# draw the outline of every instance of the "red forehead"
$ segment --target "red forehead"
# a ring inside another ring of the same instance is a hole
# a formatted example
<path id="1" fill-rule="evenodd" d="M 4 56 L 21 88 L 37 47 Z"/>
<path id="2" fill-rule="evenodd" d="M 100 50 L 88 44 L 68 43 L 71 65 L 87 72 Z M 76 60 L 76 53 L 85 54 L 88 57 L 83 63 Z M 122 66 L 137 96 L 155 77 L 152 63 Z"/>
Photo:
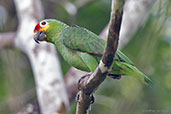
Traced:
<path id="1" fill-rule="evenodd" d="M 40 30 L 40 24 L 38 23 L 35 27 L 34 32 L 35 32 Z"/>

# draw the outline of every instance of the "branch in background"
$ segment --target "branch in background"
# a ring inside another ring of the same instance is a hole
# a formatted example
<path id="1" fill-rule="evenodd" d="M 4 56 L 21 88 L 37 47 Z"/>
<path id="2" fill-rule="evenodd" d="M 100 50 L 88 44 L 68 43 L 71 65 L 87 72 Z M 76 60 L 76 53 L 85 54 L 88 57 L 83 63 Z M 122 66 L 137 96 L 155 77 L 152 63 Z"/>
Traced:
<path id="1" fill-rule="evenodd" d="M 109 28 L 109 32 L 107 40 L 107 44 L 106 48 L 99 65 L 96 69 L 93 74 L 88 77 L 89 76 L 85 76 L 80 79 L 79 84 L 81 90 L 80 90 L 78 94 L 78 98 L 77 109 L 76 114 L 86 114 L 88 109 L 89 109 L 90 104 L 93 102 L 93 93 L 101 83 L 105 80 L 106 76 L 110 70 L 111 66 L 113 62 L 114 56 L 117 49 L 119 37 L 119 35 L 122 19 L 123 10 L 124 0 L 114 0 L 116 1 L 112 0 L 111 18 Z"/>
<path id="2" fill-rule="evenodd" d="M 75 101 L 76 94 L 78 91 L 78 86 L 77 88 L 78 84 L 77 86 L 78 81 L 80 78 L 80 76 L 82 76 L 86 74 L 87 72 L 82 71 L 77 69 L 73 67 L 72 66 L 66 75 L 65 78 L 65 84 L 67 85 L 65 85 L 67 89 L 69 99 L 70 103 L 70 104 Z"/>
<path id="3" fill-rule="evenodd" d="M 58 61 L 56 50 L 54 46 L 50 44 L 46 43 L 39 45 L 36 44 L 33 39 L 33 32 L 35 25 L 39 22 L 36 20 L 38 20 L 42 19 L 44 15 L 42 11 L 41 1 L 39 0 L 14 0 L 16 6 L 19 22 L 19 26 L 15 36 L 15 33 L 7 33 L 1 34 L 0 41 L 0 48 L 5 47 L 15 47 L 21 50 L 25 53 L 26 53 L 30 60 L 35 78 L 38 100 L 42 114 L 67 113 L 68 111 L 69 106 L 69 102 L 65 86 L 64 87 L 64 82 L 60 67 L 59 60 Z"/>
<path id="4" fill-rule="evenodd" d="M 155 4 L 156 0 L 127 0 L 125 3 L 124 9 L 123 20 L 121 26 L 119 42 L 119 46 L 118 48 L 120 49 L 124 48 L 131 39 L 133 35 L 137 32 L 137 30 L 141 28 L 144 24 L 147 19 L 153 5 Z M 108 30 L 108 25 L 106 25 L 106 26 L 103 30 L 99 36 L 102 38 L 106 39 L 107 34 Z"/>
<path id="5" fill-rule="evenodd" d="M 105 41 L 107 39 L 107 35 L 109 27 L 108 23 L 99 35 L 99 37 L 103 38 Z"/>
<path id="6" fill-rule="evenodd" d="M 156 1 L 157 0 L 128 0 L 125 5 L 125 7 L 124 12 L 125 12 L 123 16 L 123 20 L 121 28 L 121 32 L 119 44 L 122 44 L 118 46 L 120 47 L 118 48 L 123 48 L 131 39 L 132 37 L 137 31 L 139 29 L 143 26 L 150 12 L 152 7 Z"/>
<path id="7" fill-rule="evenodd" d="M 58 60 L 55 46 L 45 42 L 39 45 L 36 44 L 33 39 L 33 31 L 35 26 L 38 22 L 37 19 L 39 19 L 40 20 L 43 16 L 42 8 L 37 6 L 41 4 L 40 0 L 14 0 L 16 7 L 19 20 L 19 25 L 16 36 L 15 41 L 15 46 L 21 50 L 26 53 L 30 60 L 34 75 L 35 79 L 36 87 L 37 94 L 41 112 L 43 114 L 65 113 L 69 112 L 68 111 L 69 106 L 69 102 L 66 90 L 64 83 L 63 77 L 61 72 L 59 60 Z M 40 15 L 35 15 L 35 14 L 39 14 Z"/>
<path id="8" fill-rule="evenodd" d="M 0 36 L 0 49 L 3 48 L 13 48 L 14 46 L 14 41 L 15 33 L 13 32 L 10 32 L 6 33 L 1 33 Z"/>
<path id="9" fill-rule="evenodd" d="M 16 114 L 41 114 L 40 111 L 39 106 L 37 101 L 35 101 L 31 104 L 27 104 L 27 106 L 26 106 L 19 112 Z"/>

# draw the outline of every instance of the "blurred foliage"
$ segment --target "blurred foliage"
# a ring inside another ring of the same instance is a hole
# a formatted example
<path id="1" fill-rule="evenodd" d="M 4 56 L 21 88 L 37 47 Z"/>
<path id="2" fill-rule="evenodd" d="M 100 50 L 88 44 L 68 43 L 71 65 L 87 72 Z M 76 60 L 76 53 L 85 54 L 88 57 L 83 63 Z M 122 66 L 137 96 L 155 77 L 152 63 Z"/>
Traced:
<path id="1" fill-rule="evenodd" d="M 94 2 L 80 9 L 78 13 L 77 18 L 76 24 L 80 26 L 84 27 L 92 31 L 97 34 L 99 34 L 104 28 L 109 21 L 110 15 L 110 4 L 105 4 L 102 2 Z M 97 24 L 98 26 L 98 27 L 96 26 Z M 91 20 L 90 18 L 91 16 Z M 106 18 L 103 18 L 104 17 Z"/>
<path id="2" fill-rule="evenodd" d="M 151 88 L 145 86 L 140 83 L 135 79 L 131 77 L 124 77 L 120 80 L 112 80 L 108 78 L 98 89 L 95 95 L 95 103 L 96 104 L 92 105 L 90 114 L 149 114 L 155 112 L 159 114 L 167 113 L 171 113 L 171 82 L 171 14 L 171 0 L 158 0 L 155 4 L 148 19 L 142 28 L 138 30 L 126 47 L 122 50 L 136 65 L 139 68 L 149 76 L 153 81 L 153 87 Z M 22 53 L 18 50 L 1 49 L 0 52 L 0 114 L 8 114 L 19 111 L 23 105 L 36 98 L 34 87 L 34 80 L 29 61 L 27 57 Z M 76 24 L 84 27 L 98 34 L 99 34 L 108 23 L 110 14 L 110 0 L 93 0 L 89 3 L 78 9 L 77 13 L 73 15 L 68 12 L 65 7 L 68 2 L 67 0 L 42 0 L 45 13 L 45 18 L 55 18 L 67 23 L 67 24 L 72 25 Z M 15 31 L 17 28 L 17 17 L 13 0 L 0 0 L 0 6 L 4 7 L 8 13 L 6 22 L 0 32 Z M 62 69 L 64 75 L 69 69 L 70 67 L 60 56 Z M 79 2 L 85 0 L 69 0 L 70 3 L 76 4 Z M 71 113 L 74 114 L 75 110 L 76 102 L 71 107 Z M 25 98 L 25 100 L 21 100 L 21 98 Z M 22 101 L 17 100 L 18 98 Z"/>

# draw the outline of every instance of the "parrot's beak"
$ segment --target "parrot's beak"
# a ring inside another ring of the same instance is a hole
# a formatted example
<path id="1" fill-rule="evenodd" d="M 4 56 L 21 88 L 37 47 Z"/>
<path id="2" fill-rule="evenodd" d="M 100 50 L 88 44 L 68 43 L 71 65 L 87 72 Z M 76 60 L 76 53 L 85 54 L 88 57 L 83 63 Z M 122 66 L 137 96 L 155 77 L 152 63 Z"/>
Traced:
<path id="1" fill-rule="evenodd" d="M 42 31 L 38 31 L 36 32 L 35 32 L 33 37 L 35 41 L 35 42 L 39 44 L 39 41 L 45 41 L 47 38 L 46 32 Z"/>

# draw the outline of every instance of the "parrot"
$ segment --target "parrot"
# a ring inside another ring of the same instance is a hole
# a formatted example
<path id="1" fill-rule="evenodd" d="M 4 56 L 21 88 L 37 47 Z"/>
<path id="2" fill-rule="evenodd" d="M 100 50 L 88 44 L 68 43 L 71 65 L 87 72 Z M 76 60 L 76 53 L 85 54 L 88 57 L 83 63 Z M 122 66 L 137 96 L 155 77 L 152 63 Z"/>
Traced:
<path id="1" fill-rule="evenodd" d="M 58 51 L 62 56 L 66 62 L 67 62 L 72 66 L 80 70 L 88 72 L 93 72 L 96 68 L 100 62 L 102 56 L 106 45 L 106 41 L 94 33 L 85 28 L 78 26 L 79 25 L 70 26 L 58 20 L 54 19 L 44 19 L 37 24 L 34 29 L 34 34 L 33 38 L 35 42 L 39 44 L 39 42 L 44 41 L 54 44 Z M 108 76 L 115 79 L 120 79 L 121 75 L 123 75 L 135 77 L 139 79 L 140 81 L 146 85 L 151 85 L 152 83 L 151 79 L 149 78 L 137 68 L 129 58 L 118 49 L 117 50 L 115 54 L 114 61 L 112 64 L 112 67 L 110 72 L 109 72 Z"/>

